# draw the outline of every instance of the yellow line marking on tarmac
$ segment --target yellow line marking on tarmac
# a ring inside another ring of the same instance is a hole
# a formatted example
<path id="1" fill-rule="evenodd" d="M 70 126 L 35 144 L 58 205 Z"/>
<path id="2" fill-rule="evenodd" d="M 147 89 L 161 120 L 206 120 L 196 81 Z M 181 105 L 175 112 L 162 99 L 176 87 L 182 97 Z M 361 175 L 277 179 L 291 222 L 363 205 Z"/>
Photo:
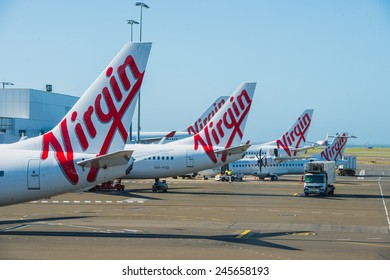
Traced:
<path id="1" fill-rule="evenodd" d="M 248 233 L 252 231 L 250 230 L 246 230 L 242 232 L 237 236 L 235 237 L 237 238 L 241 238 L 248 234 Z"/>
<path id="2" fill-rule="evenodd" d="M 291 235 L 303 236 L 318 235 L 316 233 L 312 232 L 300 232 L 298 233 L 294 233 Z"/>
<path id="3" fill-rule="evenodd" d="M 361 245 L 368 246 L 381 247 L 390 248 L 390 246 L 388 245 L 371 244 L 367 243 L 359 242 L 354 242 L 349 241 L 345 242 L 340 242 L 343 243 L 350 244 Z"/>

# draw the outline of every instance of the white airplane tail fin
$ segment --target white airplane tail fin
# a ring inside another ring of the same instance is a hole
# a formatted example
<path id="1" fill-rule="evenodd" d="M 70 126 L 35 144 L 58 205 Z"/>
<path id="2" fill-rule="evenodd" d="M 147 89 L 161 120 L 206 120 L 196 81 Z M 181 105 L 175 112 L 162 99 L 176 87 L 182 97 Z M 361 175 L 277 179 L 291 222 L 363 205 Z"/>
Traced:
<path id="1" fill-rule="evenodd" d="M 208 109 L 191 125 L 186 129 L 189 135 L 195 135 L 195 134 L 200 132 L 207 124 L 211 119 L 218 111 L 228 99 L 230 97 L 228 96 L 220 96 L 220 97 L 216 99 Z"/>
<path id="2" fill-rule="evenodd" d="M 344 152 L 348 138 L 349 138 L 348 133 L 344 132 L 341 132 L 336 135 L 332 141 L 321 153 L 314 156 L 312 157 L 319 159 L 329 161 L 333 161 L 342 160 Z"/>
<path id="3" fill-rule="evenodd" d="M 73 160 L 73 153 L 90 154 L 96 156 L 100 156 L 123 150 L 129 134 L 130 123 L 134 112 L 137 98 L 143 79 L 145 70 L 151 47 L 151 43 L 127 43 L 103 72 L 88 89 L 57 126 L 42 136 L 42 160 L 47 159 L 51 151 L 55 152 L 55 156 L 63 171 L 72 183 L 77 183 L 77 177 Z M 91 172 L 89 180 L 93 182 L 94 177 Z"/>
<path id="4" fill-rule="evenodd" d="M 227 149 L 235 146 L 239 146 L 242 140 L 248 114 L 250 110 L 256 84 L 257 83 L 242 83 L 233 93 L 224 104 L 201 131 L 192 137 L 187 138 L 176 142 L 176 143 L 187 144 L 194 144 L 194 150 L 203 149 L 213 162 L 216 163 L 218 162 L 214 148 L 216 146 L 220 148 Z M 226 154 L 220 159 L 224 162 L 226 159 Z"/>
<path id="5" fill-rule="evenodd" d="M 128 43 L 119 53 L 103 72 L 87 90 L 79 100 L 58 125 L 43 136 L 43 153 L 47 152 L 51 146 L 56 151 L 62 150 L 68 152 L 80 152 L 101 155 L 111 152 L 123 149 L 126 140 L 128 136 L 130 124 L 134 112 L 136 101 L 136 97 L 142 84 L 144 73 L 151 47 L 151 43 Z"/>
<path id="6" fill-rule="evenodd" d="M 300 116 L 294 124 L 284 133 L 276 141 L 276 145 L 278 149 L 284 149 L 288 156 L 296 156 L 298 151 L 298 150 L 291 151 L 289 147 L 297 148 L 302 145 L 306 142 L 306 138 L 311 122 L 312 116 L 314 109 L 306 109 Z"/>

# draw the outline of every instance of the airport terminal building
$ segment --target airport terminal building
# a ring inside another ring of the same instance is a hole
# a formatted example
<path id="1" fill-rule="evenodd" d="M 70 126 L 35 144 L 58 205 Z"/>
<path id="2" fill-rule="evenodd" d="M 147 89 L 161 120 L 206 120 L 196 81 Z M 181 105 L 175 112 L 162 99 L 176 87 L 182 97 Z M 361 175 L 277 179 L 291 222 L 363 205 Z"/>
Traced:
<path id="1" fill-rule="evenodd" d="M 5 88 L 0 88 L 0 144 L 17 142 L 22 136 L 33 137 L 42 134 L 50 130 L 61 121 L 64 116 L 72 107 L 77 101 L 79 97 L 72 96 L 46 91 L 31 89 Z"/>

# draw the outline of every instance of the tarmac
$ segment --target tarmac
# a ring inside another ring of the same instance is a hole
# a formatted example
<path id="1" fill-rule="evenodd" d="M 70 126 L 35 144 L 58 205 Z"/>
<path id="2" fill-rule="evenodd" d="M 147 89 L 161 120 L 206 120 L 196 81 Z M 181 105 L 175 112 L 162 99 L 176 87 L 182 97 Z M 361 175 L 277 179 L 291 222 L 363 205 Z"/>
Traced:
<path id="1" fill-rule="evenodd" d="M 299 181 L 300 176 L 281 176 L 278 181 L 259 181 L 250 177 L 241 182 L 218 182 L 214 180 L 168 179 L 169 191 L 152 193 L 153 180 L 126 180 L 124 191 L 70 193 L 42 200 L 0 208 L 0 259 L 13 260 L 66 260 L 234 260 L 390 260 L 390 223 L 388 210 L 390 210 L 390 165 L 361 165 L 355 177 L 337 177 L 335 195 L 326 197 L 312 196 L 304 197 L 303 186 Z"/>

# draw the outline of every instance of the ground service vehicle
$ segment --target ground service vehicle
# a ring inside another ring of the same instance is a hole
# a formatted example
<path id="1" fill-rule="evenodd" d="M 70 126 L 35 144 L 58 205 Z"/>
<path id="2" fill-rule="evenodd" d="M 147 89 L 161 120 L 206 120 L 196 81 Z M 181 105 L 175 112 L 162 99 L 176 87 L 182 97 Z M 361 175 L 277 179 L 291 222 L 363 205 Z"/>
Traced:
<path id="1" fill-rule="evenodd" d="M 215 179 L 216 181 L 229 182 L 229 178 L 228 175 L 224 174 L 219 174 L 215 176 Z M 243 175 L 241 174 L 232 174 L 231 177 L 231 181 L 243 181 Z"/>
<path id="2" fill-rule="evenodd" d="M 160 191 L 167 192 L 168 188 L 168 183 L 167 185 L 166 180 L 162 180 L 156 179 L 154 185 L 153 183 L 152 190 L 153 192 Z"/>
<path id="3" fill-rule="evenodd" d="M 335 174 L 336 167 L 336 163 L 333 161 L 312 161 L 314 162 L 309 162 L 305 164 L 304 169 L 304 174 L 303 178 L 304 186 L 304 192 L 307 197 L 309 194 L 328 195 L 333 195 L 335 189 L 333 184 L 336 180 L 336 172 Z"/>
<path id="4" fill-rule="evenodd" d="M 98 184 L 92 188 L 87 191 L 93 192 L 94 191 L 123 191 L 125 188 L 126 187 L 122 184 L 120 179 L 115 179 L 117 180 L 113 180 L 101 183 L 102 184 Z"/>
<path id="5" fill-rule="evenodd" d="M 339 166 L 338 171 L 338 175 L 344 176 L 346 175 L 351 176 L 355 176 L 356 172 L 356 156 L 354 155 L 345 155 L 342 160 L 346 162 Z"/>

